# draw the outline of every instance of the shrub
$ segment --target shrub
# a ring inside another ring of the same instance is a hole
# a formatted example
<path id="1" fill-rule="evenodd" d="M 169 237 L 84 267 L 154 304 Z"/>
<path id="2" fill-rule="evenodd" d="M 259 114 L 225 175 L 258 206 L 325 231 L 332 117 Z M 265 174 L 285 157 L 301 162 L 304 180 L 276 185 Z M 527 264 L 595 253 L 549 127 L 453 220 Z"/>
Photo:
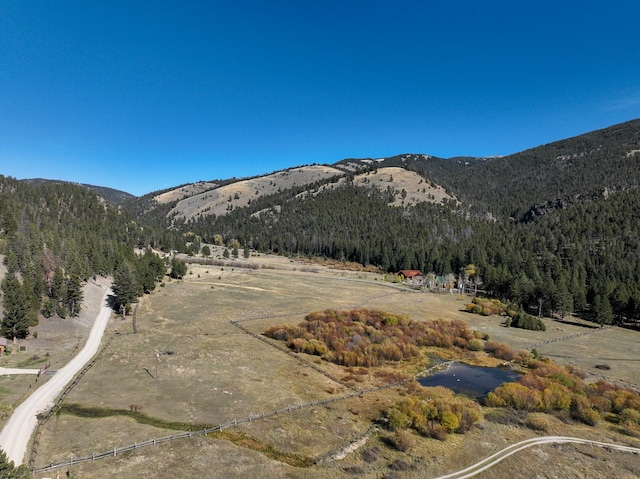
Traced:
<path id="1" fill-rule="evenodd" d="M 511 361 L 516 357 L 516 353 L 507 345 L 502 343 L 498 343 L 493 341 L 486 341 L 484 345 L 484 349 L 498 359 L 502 359 L 507 361 Z"/>
<path id="2" fill-rule="evenodd" d="M 631 422 L 640 425 L 640 411 L 628 408 L 621 411 L 620 415 L 623 422 Z"/>
<path id="3" fill-rule="evenodd" d="M 566 410 L 570 407 L 572 399 L 571 391 L 561 384 L 556 383 L 552 383 L 542 391 L 544 406 L 546 410 Z"/>
<path id="4" fill-rule="evenodd" d="M 405 471 L 413 469 L 414 466 L 410 463 L 401 459 L 395 459 L 389 466 L 390 469 L 396 471 Z"/>
<path id="5" fill-rule="evenodd" d="M 440 424 L 434 423 L 429 423 L 427 430 L 427 435 L 432 438 L 442 441 L 446 440 L 447 434 L 448 436 L 448 431 L 446 427 Z"/>
<path id="6" fill-rule="evenodd" d="M 387 413 L 388 425 L 392 430 L 396 430 L 408 427 L 412 423 L 408 416 L 398 409 L 394 407 L 388 410 Z"/>
<path id="7" fill-rule="evenodd" d="M 508 305 L 496 299 L 492 299 L 479 297 L 475 297 L 472 301 L 473 302 L 466 305 L 466 310 L 469 312 L 486 316 L 493 315 L 501 315 L 506 314 Z"/>
<path id="8" fill-rule="evenodd" d="M 548 432 L 551 427 L 551 423 L 548 418 L 537 414 L 535 415 L 529 415 L 525 421 L 525 425 L 530 429 L 542 432 Z"/>
<path id="9" fill-rule="evenodd" d="M 526 313 L 522 312 L 517 312 L 510 321 L 506 321 L 508 322 L 507 327 L 513 327 L 530 330 L 539 331 L 546 331 L 546 326 L 542 320 L 536 317 Z"/>
<path id="10" fill-rule="evenodd" d="M 515 426 L 523 425 L 525 420 L 528 415 L 525 411 L 519 411 L 509 408 L 506 409 L 494 410 L 485 416 L 488 421 L 498 424 L 507 425 L 517 425 Z"/>
<path id="11" fill-rule="evenodd" d="M 373 447 L 364 450 L 361 452 L 361 456 L 362 460 L 368 463 L 372 463 L 377 461 L 380 450 L 378 447 Z"/>
<path id="12" fill-rule="evenodd" d="M 349 474 L 356 475 L 361 475 L 365 472 L 362 466 L 356 465 L 351 465 L 353 466 L 348 466 L 344 467 L 344 471 Z"/>
<path id="13" fill-rule="evenodd" d="M 485 398 L 485 404 L 492 407 L 497 407 L 503 405 L 509 406 L 519 410 L 533 411 L 542 410 L 543 402 L 539 392 L 535 390 L 518 383 L 505 383 L 490 393 Z"/>
<path id="14" fill-rule="evenodd" d="M 290 348 L 295 350 L 318 355 L 327 360 L 345 366 L 378 366 L 387 361 L 399 361 L 420 356 L 420 347 L 431 346 L 450 348 L 454 345 L 461 348 L 469 348 L 469 340 L 476 340 L 474 348 L 480 346 L 474 332 L 463 321 L 442 321 L 438 320 L 420 321 L 411 321 L 406 315 L 374 310 L 359 309 L 349 311 L 327 310 L 320 312 L 311 312 L 305 317 L 305 321 L 296 326 L 272 326 L 264 331 L 265 335 L 274 339 L 285 340 Z"/>
<path id="15" fill-rule="evenodd" d="M 415 390 L 417 394 L 406 397 L 386 412 L 390 428 L 398 430 L 408 428 L 412 428 L 420 434 L 429 437 L 443 440 L 449 432 L 464 433 L 470 430 L 475 424 L 481 420 L 481 414 L 479 405 L 470 399 L 460 396 L 455 396 L 452 391 L 441 387 L 421 388 Z"/>
<path id="16" fill-rule="evenodd" d="M 592 404 L 587 397 L 575 394 L 573 397 L 570 408 L 571 412 L 571 417 L 588 425 L 595 426 L 601 418 L 599 413 L 592 408 Z"/>
<path id="17" fill-rule="evenodd" d="M 409 431 L 405 429 L 399 429 L 389 437 L 390 442 L 394 447 L 400 451 L 404 452 L 408 452 L 415 444 L 415 439 Z"/>
<path id="18" fill-rule="evenodd" d="M 440 420 L 442 425 L 448 429 L 448 431 L 453 432 L 457 430 L 459 426 L 459 420 L 457 416 L 453 412 L 449 411 L 443 411 L 441 415 L 441 419 Z"/>
<path id="19" fill-rule="evenodd" d="M 472 338 L 474 339 L 469 340 L 467 347 L 470 351 L 483 351 L 484 349 L 484 342 L 481 340 L 477 338 Z"/>

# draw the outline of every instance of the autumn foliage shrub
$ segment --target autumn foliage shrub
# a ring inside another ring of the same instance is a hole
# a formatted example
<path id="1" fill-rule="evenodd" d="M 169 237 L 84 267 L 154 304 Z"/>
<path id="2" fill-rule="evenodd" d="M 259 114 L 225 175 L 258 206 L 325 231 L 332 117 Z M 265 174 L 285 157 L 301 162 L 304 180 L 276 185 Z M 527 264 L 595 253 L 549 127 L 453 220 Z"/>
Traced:
<path id="1" fill-rule="evenodd" d="M 444 440 L 449 433 L 464 433 L 470 430 L 481 418 L 481 412 L 478 404 L 470 399 L 460 396 L 454 396 L 453 392 L 442 388 L 423 388 L 423 392 L 406 397 L 386 411 L 389 429 L 400 430 L 410 428 L 424 436 Z"/>
<path id="2" fill-rule="evenodd" d="M 404 452 L 408 452 L 415 444 L 415 439 L 412 434 L 408 430 L 404 429 L 399 429 L 394 432 L 390 437 L 389 435 L 389 440 L 394 447 L 400 451 Z"/>
<path id="3" fill-rule="evenodd" d="M 531 429 L 542 432 L 547 432 L 551 429 L 551 424 L 550 420 L 546 417 L 542 415 L 529 415 L 526 419 L 525 426 Z"/>
<path id="4" fill-rule="evenodd" d="M 403 314 L 394 314 L 376 310 L 359 309 L 350 311 L 342 310 L 328 310 L 310 313 L 305 317 L 305 321 L 295 326 L 282 325 L 269 327 L 264 333 L 268 337 L 287 342 L 288 347 L 296 351 L 320 356 L 324 359 L 345 366 L 378 366 L 388 361 L 400 361 L 419 356 L 421 347 L 432 346 L 444 348 L 458 347 L 464 349 L 481 348 L 482 344 L 467 324 L 461 321 L 443 321 L 437 320 L 413 321 Z M 503 356 L 509 355 L 501 350 Z"/>
<path id="5" fill-rule="evenodd" d="M 516 383 L 505 383 L 488 394 L 483 401 L 485 405 L 491 407 L 508 407 L 524 411 L 535 411 L 551 413 L 565 411 L 574 419 L 589 425 L 596 425 L 605 413 L 617 414 L 623 421 L 625 416 L 633 415 L 634 410 L 640 417 L 640 395 L 634 391 L 601 381 L 593 384 L 586 384 L 581 377 L 582 371 L 570 366 L 562 367 L 550 361 L 539 364 Z"/>
<path id="6" fill-rule="evenodd" d="M 514 313 L 513 308 L 497 299 L 493 299 L 478 297 L 474 297 L 472 302 L 466 305 L 466 310 L 471 313 L 478 314 L 485 316 L 494 315 L 513 315 Z"/>
<path id="7" fill-rule="evenodd" d="M 512 361 L 516 357 L 516 353 L 509 346 L 505 344 L 492 341 L 486 341 L 484 344 L 484 350 L 489 353 L 493 355 L 494 357 L 508 361 Z"/>

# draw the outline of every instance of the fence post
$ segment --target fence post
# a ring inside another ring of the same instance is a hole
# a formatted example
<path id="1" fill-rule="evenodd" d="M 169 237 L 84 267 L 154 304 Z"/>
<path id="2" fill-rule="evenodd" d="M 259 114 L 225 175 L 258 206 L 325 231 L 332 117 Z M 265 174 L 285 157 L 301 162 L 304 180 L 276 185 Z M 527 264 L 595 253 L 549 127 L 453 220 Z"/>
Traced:
<path id="1" fill-rule="evenodd" d="M 116 455 L 117 447 L 114 447 L 114 453 L 113 454 L 115 458 Z"/>

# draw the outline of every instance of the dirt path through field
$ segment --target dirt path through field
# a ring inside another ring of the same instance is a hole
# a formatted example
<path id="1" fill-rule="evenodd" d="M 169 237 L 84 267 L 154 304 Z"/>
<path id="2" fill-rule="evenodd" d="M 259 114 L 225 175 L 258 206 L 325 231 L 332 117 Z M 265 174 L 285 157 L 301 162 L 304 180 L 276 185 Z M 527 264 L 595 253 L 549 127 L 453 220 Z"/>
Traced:
<path id="1" fill-rule="evenodd" d="M 72 380 L 75 375 L 91 358 L 97 351 L 109 319 L 111 315 L 111 310 L 107 305 L 107 298 L 112 290 L 107 290 L 102 299 L 102 306 L 96 318 L 85 346 L 69 363 L 59 370 L 51 379 L 36 390 L 19 406 L 15 410 L 10 419 L 0 433 L 0 447 L 6 452 L 8 459 L 18 465 L 23 463 L 29 440 L 37 424 L 37 414 L 49 408 L 66 385 Z"/>

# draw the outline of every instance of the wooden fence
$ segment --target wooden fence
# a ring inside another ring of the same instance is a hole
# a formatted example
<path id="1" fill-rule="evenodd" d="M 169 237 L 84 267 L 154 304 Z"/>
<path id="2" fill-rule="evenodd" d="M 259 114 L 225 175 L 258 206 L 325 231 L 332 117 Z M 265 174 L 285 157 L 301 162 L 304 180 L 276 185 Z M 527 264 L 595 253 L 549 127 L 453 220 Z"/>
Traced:
<path id="1" fill-rule="evenodd" d="M 281 409 L 260 414 L 251 414 L 246 417 L 229 421 L 210 428 L 185 432 L 162 437 L 111 449 L 88 456 L 64 460 L 35 468 L 35 461 L 42 426 L 55 412 L 63 400 L 78 383 L 86 373 L 102 356 L 111 343 L 115 336 L 112 336 L 101 350 L 76 376 L 59 397 L 52 408 L 39 416 L 29 462 L 29 467 L 34 474 L 53 470 L 58 468 L 111 457 L 144 447 L 153 446 L 179 439 L 202 436 L 246 423 L 321 405 L 334 402 L 341 401 L 386 389 L 400 386 L 413 379 L 406 379 L 392 383 L 367 389 L 360 389 L 339 379 L 311 362 L 305 359 L 290 349 L 251 331 L 241 323 L 263 319 L 271 319 L 279 317 L 302 316 L 307 312 L 289 312 L 276 314 L 269 313 L 233 320 L 230 323 L 247 334 L 294 358 L 333 381 L 355 392 L 344 395 L 310 402 L 291 405 Z M 402 293 L 395 292 L 380 295 L 385 296 Z"/>
<path id="2" fill-rule="evenodd" d="M 401 386 L 410 379 L 406 379 L 398 382 L 359 391 L 331 398 L 291 405 L 272 411 L 259 414 L 251 414 L 247 417 L 234 419 L 210 428 L 179 433 L 122 446 L 82 457 L 74 457 L 39 467 L 30 467 L 33 474 L 45 472 L 60 468 L 117 456 L 124 453 L 145 447 L 154 446 L 175 440 L 203 436 L 254 421 L 289 413 L 346 400 L 366 394 L 390 388 Z"/>

